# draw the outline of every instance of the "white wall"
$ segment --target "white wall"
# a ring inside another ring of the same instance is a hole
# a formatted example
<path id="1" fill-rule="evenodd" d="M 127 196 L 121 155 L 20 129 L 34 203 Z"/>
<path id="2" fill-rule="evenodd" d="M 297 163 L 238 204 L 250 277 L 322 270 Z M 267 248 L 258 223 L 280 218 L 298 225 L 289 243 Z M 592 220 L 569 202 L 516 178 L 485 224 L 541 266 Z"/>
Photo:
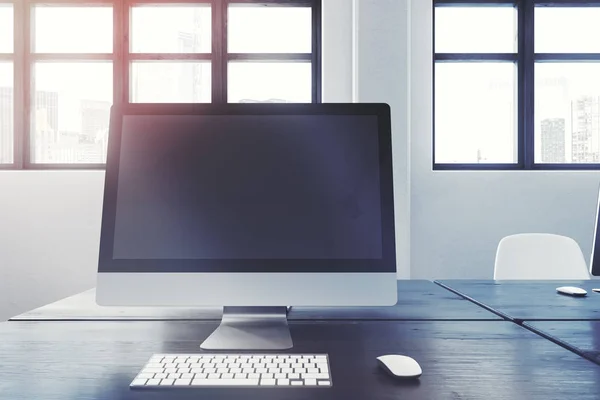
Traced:
<path id="1" fill-rule="evenodd" d="M 103 172 L 97 171 L 0 171 L 0 321 L 28 310 L 95 286 L 95 273 L 97 265 L 103 184 Z"/>
<path id="2" fill-rule="evenodd" d="M 432 172 L 431 166 L 431 1 L 420 0 L 324 0 L 324 101 L 372 101 L 389 103 L 392 107 L 398 262 L 399 278 L 491 278 L 495 246 L 502 236 L 515 232 L 536 231 L 561 233 L 576 238 L 588 256 L 591 248 L 596 195 L 600 176 L 599 172 Z M 0 320 L 94 286 L 97 261 L 103 185 L 103 171 L 0 171 Z"/>
<path id="3" fill-rule="evenodd" d="M 482 172 L 432 171 L 432 96 L 432 7 L 430 1 L 411 0 L 411 30 L 410 34 L 411 90 L 411 272 L 411 278 L 492 278 L 495 249 L 499 240 L 505 235 L 521 232 L 551 232 L 573 237 L 581 246 L 588 260 L 590 255 L 600 172 L 513 171 Z M 392 76 L 396 69 L 391 65 L 386 76 Z"/>
<path id="4" fill-rule="evenodd" d="M 354 100 L 358 102 L 384 102 L 390 105 L 392 112 L 392 133 L 396 234 L 397 270 L 398 278 L 410 278 L 410 194 L 409 190 L 410 162 L 409 138 L 408 35 L 409 23 L 408 0 L 354 0 Z"/>

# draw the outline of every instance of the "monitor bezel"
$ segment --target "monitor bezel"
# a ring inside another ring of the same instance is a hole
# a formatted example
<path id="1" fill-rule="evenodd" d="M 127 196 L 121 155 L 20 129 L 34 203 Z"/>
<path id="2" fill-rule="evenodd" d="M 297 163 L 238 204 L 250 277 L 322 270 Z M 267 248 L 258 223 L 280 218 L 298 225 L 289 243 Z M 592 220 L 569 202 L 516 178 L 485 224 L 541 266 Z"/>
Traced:
<path id="1" fill-rule="evenodd" d="M 275 104 L 251 103 L 249 104 L 137 104 L 115 105 L 111 108 L 110 129 L 105 177 L 98 270 L 99 273 L 200 273 L 210 272 L 221 273 L 227 272 L 236 273 L 244 272 L 261 273 L 385 273 L 396 272 L 395 233 L 391 125 L 389 105 L 383 103 L 315 104 L 299 104 L 281 103 Z M 382 257 L 379 259 L 113 259 L 113 249 L 120 153 L 121 132 L 123 117 L 129 115 L 372 115 L 378 118 L 379 165 L 380 179 Z"/>

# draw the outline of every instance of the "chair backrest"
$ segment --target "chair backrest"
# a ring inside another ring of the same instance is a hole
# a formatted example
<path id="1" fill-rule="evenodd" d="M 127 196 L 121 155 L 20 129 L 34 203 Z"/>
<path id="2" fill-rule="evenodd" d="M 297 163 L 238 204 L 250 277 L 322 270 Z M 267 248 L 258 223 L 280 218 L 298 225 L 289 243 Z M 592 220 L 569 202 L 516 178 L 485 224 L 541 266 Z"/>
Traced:
<path id="1" fill-rule="evenodd" d="M 590 279 L 590 275 L 582 252 L 578 244 L 572 239 L 568 237 L 554 234 L 527 233 L 513 235 L 505 237 L 501 240 L 497 248 L 494 271 L 494 279 L 500 280 L 521 279 L 572 280 L 579 280 Z"/>

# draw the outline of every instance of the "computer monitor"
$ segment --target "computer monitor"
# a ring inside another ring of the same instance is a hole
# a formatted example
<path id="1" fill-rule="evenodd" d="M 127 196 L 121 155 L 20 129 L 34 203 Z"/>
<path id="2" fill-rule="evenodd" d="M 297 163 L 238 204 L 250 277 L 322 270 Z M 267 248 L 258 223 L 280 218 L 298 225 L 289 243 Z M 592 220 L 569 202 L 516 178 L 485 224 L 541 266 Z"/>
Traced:
<path id="1" fill-rule="evenodd" d="M 292 347 L 286 316 L 287 306 L 393 306 L 397 301 L 390 109 L 384 104 L 133 104 L 112 107 L 106 169 L 96 298 L 99 305 L 140 306 L 224 306 L 222 324 L 200 347 L 207 349 L 278 349 Z"/>

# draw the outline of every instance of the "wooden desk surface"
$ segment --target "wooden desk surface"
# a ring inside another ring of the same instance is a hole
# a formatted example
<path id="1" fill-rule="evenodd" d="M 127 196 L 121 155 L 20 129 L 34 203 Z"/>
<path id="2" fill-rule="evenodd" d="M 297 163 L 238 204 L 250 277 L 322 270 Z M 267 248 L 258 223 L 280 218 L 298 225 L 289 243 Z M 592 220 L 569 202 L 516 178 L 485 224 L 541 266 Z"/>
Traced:
<path id="1" fill-rule="evenodd" d="M 502 400 L 571 398 L 596 400 L 600 391 L 600 366 L 593 363 L 511 322 L 505 321 L 422 321 L 416 322 L 368 321 L 291 322 L 291 330 L 295 345 L 292 353 L 313 352 L 329 353 L 333 388 L 297 389 L 275 389 L 207 388 L 182 390 L 136 391 L 129 389 L 128 385 L 151 354 L 164 352 L 197 353 L 199 344 L 218 325 L 209 321 L 143 321 L 45 322 L 21 321 L 0 323 L 0 399 L 21 400 L 41 399 L 48 400 L 220 399 L 268 400 L 275 399 L 327 399 L 354 400 L 401 399 L 405 400 L 482 399 Z M 418 381 L 397 381 L 377 367 L 376 356 L 397 353 L 414 357 L 422 366 L 424 373 Z"/>
<path id="2" fill-rule="evenodd" d="M 554 341 L 595 362 L 600 364 L 600 321 L 525 321 L 523 325 Z"/>
<path id="3" fill-rule="evenodd" d="M 292 307 L 288 318 L 292 320 L 338 319 L 353 320 L 502 320 L 498 316 L 427 280 L 398 280 L 398 304 L 393 307 L 312 308 Z M 95 290 L 92 289 L 11 318 L 12 321 L 25 320 L 220 320 L 222 310 L 218 308 L 118 307 L 100 307 L 95 302 Z"/>
<path id="4" fill-rule="evenodd" d="M 478 304 L 496 312 L 500 315 L 518 322 L 526 320 L 600 320 L 600 294 L 592 292 L 592 288 L 600 288 L 600 281 L 596 280 L 578 281 L 504 281 L 482 280 L 442 280 L 436 282 L 466 297 Z M 555 289 L 561 286 L 575 286 L 585 288 L 589 294 L 585 297 L 575 297 L 558 294 Z"/>

